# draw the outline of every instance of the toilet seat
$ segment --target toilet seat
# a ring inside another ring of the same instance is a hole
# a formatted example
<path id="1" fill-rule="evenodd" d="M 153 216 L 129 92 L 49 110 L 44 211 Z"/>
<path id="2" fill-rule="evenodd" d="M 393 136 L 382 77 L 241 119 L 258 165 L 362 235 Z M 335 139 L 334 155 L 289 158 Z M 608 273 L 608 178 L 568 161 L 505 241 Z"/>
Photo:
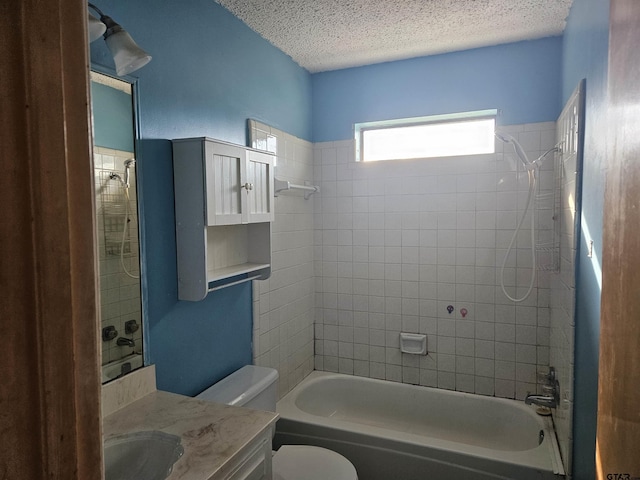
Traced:
<path id="1" fill-rule="evenodd" d="M 273 480 L 357 480 L 357 473 L 354 466 L 343 456 L 333 451 L 320 447 L 301 445 L 284 445 L 273 455 Z"/>

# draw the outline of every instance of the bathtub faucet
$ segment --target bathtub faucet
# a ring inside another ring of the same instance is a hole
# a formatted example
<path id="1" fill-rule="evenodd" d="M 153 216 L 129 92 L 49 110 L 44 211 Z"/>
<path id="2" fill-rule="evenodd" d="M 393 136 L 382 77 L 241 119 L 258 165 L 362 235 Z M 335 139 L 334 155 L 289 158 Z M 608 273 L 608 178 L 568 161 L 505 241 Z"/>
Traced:
<path id="1" fill-rule="evenodd" d="M 136 345 L 135 344 L 134 340 L 123 337 L 119 337 L 117 340 L 117 345 L 120 346 L 126 346 L 133 347 Z"/>
<path id="2" fill-rule="evenodd" d="M 524 402 L 528 405 L 534 404 L 543 407 L 556 408 L 560 402 L 560 385 L 554 368 L 550 366 L 548 375 L 542 375 L 543 384 L 541 387 L 543 395 L 536 395 L 530 394 L 525 397 Z"/>
<path id="3" fill-rule="evenodd" d="M 525 404 L 529 405 L 533 404 L 544 407 L 552 408 L 556 408 L 559 403 L 560 388 L 558 378 L 554 367 L 550 366 L 548 373 L 538 373 L 538 380 L 542 383 L 541 388 L 543 395 L 532 394 L 528 394 L 525 399 Z"/>
<path id="4" fill-rule="evenodd" d="M 557 402 L 555 396 L 546 396 L 540 395 L 530 394 L 525 397 L 525 404 L 529 405 L 533 404 L 546 407 L 552 408 L 556 408 Z"/>

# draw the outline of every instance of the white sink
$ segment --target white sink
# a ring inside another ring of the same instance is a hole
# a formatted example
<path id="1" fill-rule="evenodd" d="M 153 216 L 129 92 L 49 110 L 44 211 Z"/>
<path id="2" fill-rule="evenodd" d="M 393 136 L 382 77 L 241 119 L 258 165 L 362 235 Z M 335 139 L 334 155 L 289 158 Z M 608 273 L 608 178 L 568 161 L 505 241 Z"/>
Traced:
<path id="1" fill-rule="evenodd" d="M 171 472 L 174 464 L 182 455 L 184 451 L 182 446 L 180 437 L 159 431 L 142 431 L 113 437 L 104 442 L 105 480 L 165 480 Z"/>

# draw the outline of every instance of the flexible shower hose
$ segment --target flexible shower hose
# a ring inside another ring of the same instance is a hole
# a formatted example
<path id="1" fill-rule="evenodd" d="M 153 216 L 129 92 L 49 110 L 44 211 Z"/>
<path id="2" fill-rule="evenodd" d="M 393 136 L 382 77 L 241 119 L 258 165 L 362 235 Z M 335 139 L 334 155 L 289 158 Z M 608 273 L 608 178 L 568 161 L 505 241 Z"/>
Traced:
<path id="1" fill-rule="evenodd" d="M 525 157 L 521 159 L 528 173 L 529 187 L 527 199 L 523 213 L 513 234 L 502 262 L 500 276 L 500 285 L 503 292 L 506 297 L 513 302 L 518 303 L 525 301 L 530 295 L 533 289 L 536 277 L 535 216 L 533 211 L 531 214 L 531 224 L 530 228 L 531 236 L 531 260 L 532 270 L 529 285 L 525 294 L 521 297 L 512 297 L 506 290 L 504 283 L 504 271 L 507 260 L 513 248 L 514 244 L 527 215 L 532 203 L 532 199 L 535 192 L 537 181 L 537 173 L 545 157 L 552 152 L 560 151 L 557 145 L 545 152 L 533 162 L 529 162 L 523 149 L 518 145 L 522 154 Z M 512 138 L 508 141 L 515 145 L 518 142 Z"/>
<path id="2" fill-rule="evenodd" d="M 508 247 L 502 262 L 500 276 L 500 286 L 505 296 L 510 300 L 517 303 L 525 301 L 532 292 L 536 276 L 536 260 L 535 237 L 535 216 L 532 211 L 531 218 L 531 249 L 532 271 L 528 289 L 524 295 L 519 298 L 510 296 L 506 289 L 504 283 L 504 272 L 506 263 L 531 205 L 531 201 L 535 191 L 536 185 L 536 175 L 537 167 L 531 166 L 527 168 L 529 183 L 529 187 L 527 199 L 524 210 L 517 226 L 512 236 Z"/>
<path id="3" fill-rule="evenodd" d="M 125 198 L 125 208 L 124 221 L 121 241 L 120 250 L 120 262 L 124 273 L 130 277 L 136 279 L 140 279 L 139 275 L 135 275 L 129 272 L 126 267 L 124 261 L 124 249 L 128 219 L 129 212 L 130 206 L 130 200 L 128 188 L 122 181 L 121 185 L 124 190 Z"/>

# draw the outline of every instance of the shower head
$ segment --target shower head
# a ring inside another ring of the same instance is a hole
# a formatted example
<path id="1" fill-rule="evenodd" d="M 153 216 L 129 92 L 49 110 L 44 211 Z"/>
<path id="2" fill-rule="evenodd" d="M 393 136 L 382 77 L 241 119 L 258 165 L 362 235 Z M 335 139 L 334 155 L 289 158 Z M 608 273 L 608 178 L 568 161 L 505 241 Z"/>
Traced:
<path id="1" fill-rule="evenodd" d="M 131 158 L 124 161 L 125 173 L 124 184 L 126 188 L 129 188 L 130 184 L 130 168 L 134 166 L 136 162 L 134 158 Z"/>
<path id="2" fill-rule="evenodd" d="M 126 183 L 122 180 L 122 178 L 118 173 L 112 172 L 109 175 L 109 179 L 112 180 L 117 180 L 122 184 Z"/>
<path id="3" fill-rule="evenodd" d="M 520 160 L 527 169 L 532 169 L 536 167 L 535 163 L 530 161 L 524 150 L 517 140 L 509 134 L 503 133 L 495 132 L 495 136 L 504 143 L 508 143 L 512 145 L 516 154 Z"/>

